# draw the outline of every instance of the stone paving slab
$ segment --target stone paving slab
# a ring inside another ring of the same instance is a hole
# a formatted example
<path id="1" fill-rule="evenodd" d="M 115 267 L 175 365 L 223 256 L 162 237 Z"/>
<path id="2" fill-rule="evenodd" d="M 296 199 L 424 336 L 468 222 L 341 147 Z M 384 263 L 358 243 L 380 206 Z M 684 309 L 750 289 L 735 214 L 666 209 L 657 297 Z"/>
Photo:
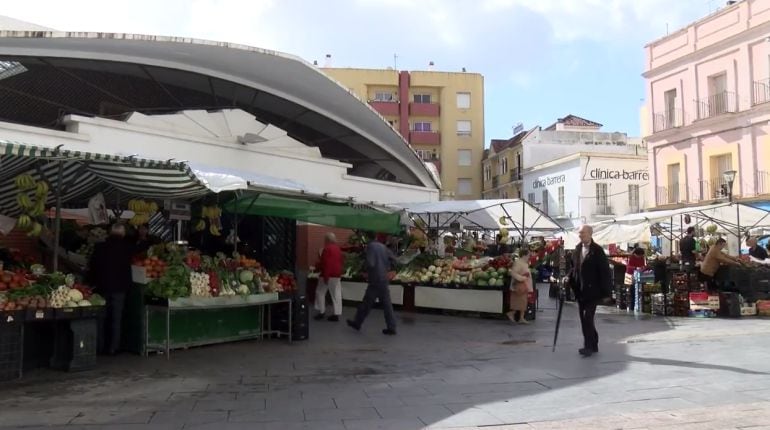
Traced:
<path id="1" fill-rule="evenodd" d="M 95 371 L 70 374 L 44 370 L 29 373 L 22 382 L 4 383 L 0 389 L 0 429 L 194 429 L 312 429 L 316 430 L 462 428 L 520 429 L 572 428 L 576 429 L 693 428 L 759 428 L 770 425 L 770 341 L 770 325 L 766 319 L 706 320 L 640 317 L 602 307 L 597 317 L 601 340 L 601 354 L 584 360 L 576 352 L 581 342 L 574 304 L 566 306 L 557 351 L 551 352 L 555 315 L 553 302 L 545 298 L 535 324 L 515 327 L 503 320 L 400 313 L 401 323 L 398 337 L 381 336 L 382 312 L 374 312 L 361 332 L 354 332 L 341 323 L 311 322 L 311 340 L 299 342 L 253 341 L 176 351 L 168 361 L 162 355 L 145 358 L 127 355 L 101 359 Z M 346 307 L 346 316 L 355 311 Z"/>

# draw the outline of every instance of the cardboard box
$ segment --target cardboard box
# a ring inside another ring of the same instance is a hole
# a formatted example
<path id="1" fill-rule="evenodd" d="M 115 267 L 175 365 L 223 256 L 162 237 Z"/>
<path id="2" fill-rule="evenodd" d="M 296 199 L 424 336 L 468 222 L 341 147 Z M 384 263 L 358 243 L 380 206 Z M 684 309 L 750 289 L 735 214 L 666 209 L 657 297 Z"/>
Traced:
<path id="1" fill-rule="evenodd" d="M 757 309 L 756 304 L 745 304 L 740 307 L 741 316 L 756 316 L 757 314 Z"/>

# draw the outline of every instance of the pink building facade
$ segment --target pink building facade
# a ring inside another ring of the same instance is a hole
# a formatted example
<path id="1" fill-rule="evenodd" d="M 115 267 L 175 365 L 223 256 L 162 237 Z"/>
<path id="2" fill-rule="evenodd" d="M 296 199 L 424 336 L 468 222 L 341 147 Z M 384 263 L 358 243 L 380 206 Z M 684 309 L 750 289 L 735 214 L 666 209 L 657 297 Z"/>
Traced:
<path id="1" fill-rule="evenodd" d="M 648 146 L 651 173 L 654 180 L 649 190 L 656 207 L 706 202 L 727 197 L 728 189 L 722 173 L 731 170 L 738 171 L 733 186 L 733 196 L 744 199 L 770 197 L 770 0 L 743 0 L 729 4 L 721 10 L 646 46 L 646 60 L 644 76 L 646 80 L 646 102 L 642 114 L 643 133 Z"/>

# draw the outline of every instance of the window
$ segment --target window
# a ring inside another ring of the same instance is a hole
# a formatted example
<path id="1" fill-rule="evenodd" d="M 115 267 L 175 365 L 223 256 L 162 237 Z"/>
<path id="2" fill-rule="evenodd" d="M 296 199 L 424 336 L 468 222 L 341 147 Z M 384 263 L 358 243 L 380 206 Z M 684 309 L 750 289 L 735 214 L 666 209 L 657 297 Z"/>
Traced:
<path id="1" fill-rule="evenodd" d="M 710 160 L 710 167 L 712 178 L 711 182 L 712 194 L 714 198 L 729 197 L 729 185 L 724 178 L 723 173 L 732 169 L 732 154 L 723 154 L 716 156 L 712 156 Z M 734 183 L 734 192 L 738 191 L 736 186 Z"/>
<path id="2" fill-rule="evenodd" d="M 500 192 L 500 198 L 503 199 L 508 199 L 509 197 L 508 192 L 505 190 L 504 190 Z"/>
<path id="3" fill-rule="evenodd" d="M 472 194 L 472 179 L 468 178 L 458 178 L 457 193 L 459 195 L 466 196 Z"/>
<path id="4" fill-rule="evenodd" d="M 438 156 L 437 151 L 433 150 L 416 150 L 416 152 L 421 159 L 425 161 L 429 161 L 438 160 Z"/>
<path id="5" fill-rule="evenodd" d="M 491 172 L 492 170 L 491 165 L 488 164 L 484 166 L 484 177 L 485 181 L 491 181 L 492 176 Z"/>
<path id="6" fill-rule="evenodd" d="M 708 116 L 720 115 L 731 111 L 730 100 L 729 94 L 727 92 L 727 76 L 725 72 L 708 78 L 708 89 L 709 93 L 708 106 Z"/>
<path id="7" fill-rule="evenodd" d="M 542 208 L 543 213 L 548 214 L 549 212 L 549 195 L 548 190 L 543 190 L 542 193 L 542 205 L 541 210 Z"/>
<path id="8" fill-rule="evenodd" d="M 471 134 L 471 121 L 465 120 L 458 120 L 456 126 L 457 124 L 457 135 L 460 136 L 470 136 Z"/>
<path id="9" fill-rule="evenodd" d="M 667 169 L 668 177 L 667 199 L 665 199 L 666 203 L 677 203 L 680 201 L 679 194 L 680 165 L 679 163 L 678 163 L 674 164 L 670 164 Z"/>
<path id="10" fill-rule="evenodd" d="M 499 170 L 498 175 L 503 175 L 507 172 L 508 168 L 507 157 L 503 157 L 500 161 L 499 166 Z"/>
<path id="11" fill-rule="evenodd" d="M 458 92 L 457 95 L 457 108 L 460 109 L 469 109 L 471 106 L 471 94 L 468 92 Z"/>
<path id="12" fill-rule="evenodd" d="M 535 193 L 528 193 L 528 201 L 530 204 L 534 204 L 535 202 Z"/>
<path id="13" fill-rule="evenodd" d="M 639 203 L 639 185 L 633 184 L 628 184 L 629 204 L 629 212 L 634 213 L 639 212 L 640 208 Z"/>
<path id="14" fill-rule="evenodd" d="M 675 117 L 677 101 L 677 89 L 672 89 L 664 93 L 665 115 L 665 129 L 666 129 L 678 126 L 675 122 Z"/>
<path id="15" fill-rule="evenodd" d="M 392 102 L 396 101 L 396 98 L 394 94 L 389 92 L 376 92 L 375 95 L 374 99 L 375 101 L 384 102 Z"/>
<path id="16" fill-rule="evenodd" d="M 565 215 L 565 188 L 564 186 L 560 186 L 559 188 L 558 186 L 558 214 L 562 216 Z"/>
<path id="17" fill-rule="evenodd" d="M 461 149 L 459 150 L 458 151 L 458 166 L 471 166 L 472 164 L 472 151 L 468 149 Z"/>
<path id="18" fill-rule="evenodd" d="M 596 195 L 597 213 L 602 214 L 609 214 L 608 201 L 608 187 L 607 183 L 596 183 Z"/>
<path id="19" fill-rule="evenodd" d="M 421 104 L 430 104 L 431 102 L 431 95 L 429 94 L 414 94 L 413 99 L 414 103 Z"/>
<path id="20" fill-rule="evenodd" d="M 431 122 L 415 122 L 413 125 L 413 131 L 420 132 L 431 132 L 432 130 L 432 126 Z"/>

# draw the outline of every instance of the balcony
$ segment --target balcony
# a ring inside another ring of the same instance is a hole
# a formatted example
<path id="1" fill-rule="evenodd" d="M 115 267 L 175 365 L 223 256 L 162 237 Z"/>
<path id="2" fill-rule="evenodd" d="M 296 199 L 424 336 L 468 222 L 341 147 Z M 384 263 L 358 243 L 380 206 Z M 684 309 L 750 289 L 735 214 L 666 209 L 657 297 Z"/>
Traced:
<path id="1" fill-rule="evenodd" d="M 725 199 L 730 197 L 729 183 L 721 176 L 710 180 L 703 180 L 700 182 L 701 190 L 701 195 L 704 200 L 719 199 Z M 739 191 L 739 185 L 736 180 L 733 190 L 736 197 Z"/>
<path id="2" fill-rule="evenodd" d="M 435 117 L 440 116 L 440 105 L 437 103 L 420 103 L 410 102 L 409 107 L 409 114 L 412 116 Z"/>
<path id="3" fill-rule="evenodd" d="M 676 204 L 687 200 L 687 190 L 678 184 L 672 184 L 667 187 L 657 187 L 656 192 L 656 205 L 660 206 Z"/>
<path id="4" fill-rule="evenodd" d="M 757 105 L 766 103 L 770 102 L 770 79 L 766 79 L 762 80 L 753 82 L 753 93 L 752 105 L 756 106 Z"/>
<path id="5" fill-rule="evenodd" d="M 594 215 L 605 216 L 614 215 L 614 209 L 610 206 L 607 204 L 595 204 L 593 213 Z"/>
<path id="6" fill-rule="evenodd" d="M 510 170 L 510 182 L 512 182 L 521 181 L 522 179 L 521 169 L 517 167 Z"/>
<path id="7" fill-rule="evenodd" d="M 670 109 L 664 113 L 655 113 L 653 120 L 653 133 L 657 133 L 663 131 L 683 126 L 684 120 L 683 122 L 684 116 L 681 109 Z"/>
<path id="8" fill-rule="evenodd" d="M 409 142 L 413 145 L 440 145 L 440 133 L 431 131 L 411 131 L 409 134 Z"/>
<path id="9" fill-rule="evenodd" d="M 383 116 L 399 116 L 399 105 L 398 101 L 382 101 L 372 100 L 368 102 L 375 110 Z"/>
<path id="10" fill-rule="evenodd" d="M 733 113 L 738 111 L 737 101 L 737 97 L 735 93 L 726 91 L 708 97 L 704 99 L 696 100 L 696 105 L 699 119 L 705 119 L 729 113 Z"/>

